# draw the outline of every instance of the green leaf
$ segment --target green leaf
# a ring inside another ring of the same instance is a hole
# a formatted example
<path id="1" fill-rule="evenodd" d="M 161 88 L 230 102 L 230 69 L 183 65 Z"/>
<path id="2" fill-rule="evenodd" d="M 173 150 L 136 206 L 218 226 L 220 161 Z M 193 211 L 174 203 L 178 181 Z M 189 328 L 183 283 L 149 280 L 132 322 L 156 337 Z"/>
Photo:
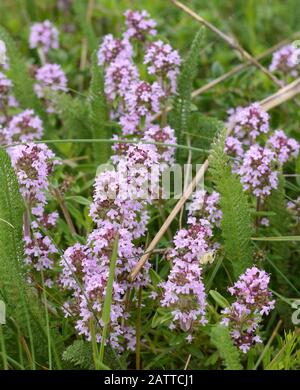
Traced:
<path id="1" fill-rule="evenodd" d="M 234 346 L 231 337 L 227 328 L 221 325 L 217 325 L 212 327 L 211 332 L 211 340 L 218 350 L 227 370 L 242 370 L 243 368 L 240 361 L 240 357 L 238 349 Z"/>
<path id="2" fill-rule="evenodd" d="M 225 308 L 230 306 L 230 305 L 226 298 L 224 297 L 218 292 L 214 290 L 210 290 L 209 293 L 215 301 L 220 307 L 224 309 Z"/>
<path id="3" fill-rule="evenodd" d="M 75 340 L 73 344 L 68 347 L 63 353 L 62 357 L 64 361 L 66 361 L 79 368 L 86 369 L 92 369 L 93 367 L 92 350 L 91 343 L 88 342 L 83 340 Z"/>
<path id="4" fill-rule="evenodd" d="M 64 138 L 85 138 L 90 136 L 90 132 L 89 125 L 87 120 L 88 114 L 88 108 L 85 100 L 80 97 L 72 97 L 71 94 L 52 91 L 50 97 L 63 123 L 63 129 L 65 134 Z"/>
<path id="5" fill-rule="evenodd" d="M 162 278 L 151 268 L 150 267 L 149 274 L 150 278 L 153 286 L 155 287 L 160 283 L 162 282 Z"/>
<path id="6" fill-rule="evenodd" d="M 179 145 L 182 140 L 183 132 L 187 132 L 191 109 L 191 96 L 193 88 L 193 81 L 197 74 L 198 67 L 200 60 L 200 52 L 202 45 L 204 33 L 204 28 L 201 28 L 196 35 L 193 41 L 188 55 L 183 64 L 179 75 L 177 79 L 177 94 L 174 103 L 174 109 L 171 118 L 171 124 L 175 130 L 175 131 Z"/>
<path id="7" fill-rule="evenodd" d="M 88 199 L 81 196 L 66 196 L 65 198 L 66 200 L 70 200 L 82 205 L 87 205 L 88 207 L 91 203 L 92 202 Z"/>
<path id="8" fill-rule="evenodd" d="M 154 328 L 160 325 L 162 325 L 168 322 L 172 319 L 172 313 L 169 311 L 165 309 L 159 308 L 153 316 L 151 324 L 152 328 Z"/>
<path id="9" fill-rule="evenodd" d="M 215 143 L 209 160 L 210 166 L 210 171 L 217 190 L 221 194 L 220 204 L 223 215 L 221 221 L 222 235 L 224 239 L 225 256 L 232 264 L 235 277 L 238 277 L 248 267 L 252 265 L 253 247 L 251 241 L 253 226 L 252 228 L 251 212 L 246 195 L 244 192 L 238 176 L 232 173 L 229 159 L 224 150 L 226 134 L 225 130 L 223 130 Z"/>

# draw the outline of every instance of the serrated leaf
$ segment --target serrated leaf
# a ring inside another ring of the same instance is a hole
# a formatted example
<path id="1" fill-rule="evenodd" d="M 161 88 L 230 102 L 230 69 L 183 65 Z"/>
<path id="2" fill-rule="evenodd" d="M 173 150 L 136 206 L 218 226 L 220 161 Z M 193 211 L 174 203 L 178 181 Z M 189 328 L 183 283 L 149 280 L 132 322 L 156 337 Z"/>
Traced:
<path id="1" fill-rule="evenodd" d="M 220 205 L 223 214 L 221 222 L 222 235 L 224 240 L 224 245 L 226 258 L 231 262 L 235 277 L 238 277 L 247 268 L 252 265 L 253 247 L 251 242 L 251 238 L 253 229 L 251 215 L 251 211 L 246 194 L 244 192 L 238 176 L 232 173 L 229 159 L 224 150 L 226 132 L 224 128 L 214 144 L 209 160 L 210 166 L 210 171 L 217 190 L 221 194 Z"/>
<path id="2" fill-rule="evenodd" d="M 204 28 L 201 28 L 196 35 L 193 41 L 189 52 L 181 68 L 180 74 L 177 79 L 177 92 L 174 103 L 174 109 L 171 118 L 171 124 L 175 130 L 178 143 L 180 144 L 183 136 L 183 132 L 187 132 L 191 109 L 191 96 L 193 88 L 193 82 L 197 72 L 198 65 L 200 61 L 200 52 L 202 45 L 204 33 Z"/>
<path id="3" fill-rule="evenodd" d="M 243 368 L 240 362 L 240 357 L 238 349 L 233 344 L 228 328 L 221 325 L 217 325 L 212 327 L 211 332 L 211 340 L 218 350 L 227 370 L 242 370 Z"/>

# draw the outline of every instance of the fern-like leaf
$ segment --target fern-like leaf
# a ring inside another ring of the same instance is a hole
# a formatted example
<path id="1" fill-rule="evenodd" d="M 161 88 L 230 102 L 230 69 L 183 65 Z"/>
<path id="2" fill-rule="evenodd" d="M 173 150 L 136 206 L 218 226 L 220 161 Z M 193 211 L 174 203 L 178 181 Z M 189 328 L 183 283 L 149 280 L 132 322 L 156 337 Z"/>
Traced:
<path id="1" fill-rule="evenodd" d="M 72 344 L 64 351 L 62 356 L 63 360 L 74 366 L 78 368 L 87 369 L 93 369 L 94 367 L 93 360 L 92 355 L 93 357 L 91 343 L 81 340 L 77 340 Z"/>
<path id="2" fill-rule="evenodd" d="M 63 128 L 67 138 L 87 138 L 91 135 L 87 119 L 88 115 L 88 108 L 86 102 L 82 98 L 78 97 L 73 97 L 67 93 L 55 93 L 51 92 L 51 97 L 58 113 L 63 123 Z"/>
<path id="3" fill-rule="evenodd" d="M 188 129 L 188 126 L 191 108 L 191 96 L 193 88 L 193 82 L 195 77 L 197 73 L 197 68 L 199 63 L 200 57 L 200 50 L 202 45 L 204 32 L 204 28 L 201 28 L 195 37 L 193 41 L 189 52 L 187 57 L 182 66 L 182 68 L 177 80 L 177 93 L 174 104 L 174 110 L 171 117 L 171 124 L 175 130 L 178 141 L 178 143 L 181 143 L 182 137 L 182 133 Z"/>
<path id="4" fill-rule="evenodd" d="M 224 129 L 221 133 L 214 145 L 210 158 L 210 171 L 217 190 L 221 196 L 220 204 L 223 215 L 221 222 L 222 234 L 224 241 L 225 253 L 227 258 L 232 264 L 235 277 L 238 277 L 248 267 L 252 265 L 252 257 L 253 247 L 251 242 L 252 230 L 252 224 L 249 204 L 239 179 L 236 175 L 231 172 L 228 156 L 225 154 L 224 149 L 226 134 Z"/>
<path id="5" fill-rule="evenodd" d="M 233 345 L 231 337 L 227 328 L 221 325 L 217 325 L 212 327 L 211 334 L 211 340 L 218 350 L 227 370 L 242 370 L 243 368 L 240 361 L 239 350 Z"/>

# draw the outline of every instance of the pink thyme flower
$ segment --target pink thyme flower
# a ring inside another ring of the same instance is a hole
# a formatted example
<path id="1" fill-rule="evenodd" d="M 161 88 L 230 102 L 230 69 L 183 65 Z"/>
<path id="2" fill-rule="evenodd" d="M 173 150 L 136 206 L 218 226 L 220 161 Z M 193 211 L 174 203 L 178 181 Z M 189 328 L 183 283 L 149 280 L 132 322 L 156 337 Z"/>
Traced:
<path id="1" fill-rule="evenodd" d="M 133 238 L 140 238 L 145 232 L 148 216 L 145 210 L 145 205 L 140 200 L 130 199 L 130 198 L 127 192 L 127 179 L 115 171 L 103 171 L 97 177 L 94 186 L 94 191 L 93 202 L 90 208 L 90 215 L 98 226 L 102 226 L 104 221 L 109 221 L 117 227 L 124 227 L 131 233 Z"/>
<path id="2" fill-rule="evenodd" d="M 118 232 L 119 236 L 118 255 L 113 292 L 111 310 L 110 334 L 108 340 L 109 344 L 118 351 L 123 351 L 124 347 L 124 339 L 128 350 L 134 347 L 133 330 L 125 324 L 130 314 L 126 310 L 124 298 L 129 286 L 128 277 L 129 273 L 135 265 L 141 251 L 134 246 L 131 241 L 132 238 L 126 229 L 116 229 L 113 224 L 106 222 L 99 228 L 93 231 L 89 236 L 86 245 L 75 244 L 73 247 L 67 249 L 61 261 L 61 265 L 63 269 L 61 280 L 62 285 L 73 292 L 73 299 L 67 303 L 67 310 L 71 309 L 73 315 L 77 316 L 76 328 L 79 334 L 83 335 L 89 340 L 91 339 L 89 319 L 96 313 L 98 318 L 101 318 L 106 289 L 109 273 L 109 265 L 114 241 Z M 101 343 L 102 324 L 100 320 L 96 325 L 96 340 Z M 149 281 L 141 275 L 135 286 L 143 285 Z M 81 286 L 77 285 L 79 280 Z"/>
<path id="3" fill-rule="evenodd" d="M 242 274 L 237 282 L 227 290 L 237 299 L 231 306 L 226 308 L 222 312 L 223 314 L 222 325 L 229 327 L 234 344 L 237 345 L 245 354 L 249 349 L 253 345 L 262 341 L 257 334 L 257 332 L 262 316 L 267 315 L 274 309 L 275 300 L 271 300 L 272 295 L 268 288 L 270 277 L 265 271 L 261 270 L 254 266 L 254 267 L 247 269 L 244 274 Z"/>
<path id="4" fill-rule="evenodd" d="M 6 139 L 8 144 L 11 143 L 20 141 L 21 142 L 29 142 L 35 140 L 41 139 L 43 134 L 43 127 L 41 119 L 36 115 L 35 115 L 33 110 L 27 109 L 19 114 L 15 115 L 11 120 L 8 125 L 7 130 L 7 135 Z"/>
<path id="5" fill-rule="evenodd" d="M 140 128 L 140 119 L 139 115 L 135 114 L 128 114 L 128 113 L 123 115 L 119 118 L 119 122 L 122 127 L 122 132 L 124 136 L 131 135 L 141 135 L 142 132 Z"/>
<path id="6" fill-rule="evenodd" d="M 39 232 L 34 232 L 32 239 L 26 236 L 24 237 L 25 243 L 25 265 L 31 265 L 38 271 L 45 269 L 51 269 L 53 266 L 53 255 L 57 254 L 58 252 L 56 248 L 52 243 L 50 237 L 44 236 Z"/>
<path id="7" fill-rule="evenodd" d="M 241 141 L 246 143 L 253 143 L 256 138 L 261 134 L 267 134 L 269 131 L 269 114 L 262 109 L 259 103 L 254 103 L 249 106 L 244 108 L 239 107 L 234 110 L 229 111 L 228 125 L 233 127 L 233 131 L 236 137 Z"/>
<path id="8" fill-rule="evenodd" d="M 128 40 L 124 39 L 120 39 L 114 38 L 112 34 L 107 34 L 109 35 L 104 36 L 103 41 L 99 47 L 97 54 L 98 61 L 98 65 L 109 65 L 118 58 L 126 59 L 130 59 L 133 54 L 133 50 L 131 45 Z"/>
<path id="9" fill-rule="evenodd" d="M 118 58 L 109 65 L 106 71 L 105 76 L 105 92 L 109 100 L 113 101 L 117 97 L 124 97 L 126 93 L 134 81 L 135 83 L 138 79 L 138 71 L 136 67 L 129 59 L 125 58 Z"/>
<path id="10" fill-rule="evenodd" d="M 117 169 L 118 173 L 127 178 L 126 187 L 127 196 L 131 199 L 139 199 L 148 202 L 152 199 L 158 196 L 160 171 L 159 159 L 159 155 L 155 146 L 156 145 L 142 144 L 130 145 L 124 155 L 114 155 L 112 158 L 113 162 L 117 164 Z"/>
<path id="11" fill-rule="evenodd" d="M 127 105 L 130 114 L 136 114 L 140 116 L 150 116 L 160 111 L 160 103 L 165 94 L 162 89 L 160 85 L 156 82 L 150 84 L 144 81 L 140 81 L 132 83 L 130 88 L 125 94 L 125 101 Z"/>
<path id="12" fill-rule="evenodd" d="M 32 213 L 37 216 L 42 216 L 44 211 L 44 206 L 46 203 L 45 191 L 47 191 L 49 184 L 48 179 L 48 175 L 52 173 L 54 166 L 58 163 L 53 152 L 44 144 L 38 144 L 28 143 L 30 144 L 16 146 L 9 149 L 9 153 L 11 157 L 13 167 L 15 169 L 20 186 L 20 189 L 25 201 L 32 210 Z"/>
<path id="13" fill-rule="evenodd" d="M 156 35 L 156 22 L 152 19 L 150 19 L 150 16 L 147 11 L 143 10 L 144 11 L 137 11 L 127 10 L 124 15 L 126 19 L 125 23 L 127 27 L 127 30 L 124 35 L 126 39 L 135 38 L 139 40 L 144 41 L 147 35 L 152 35 L 152 36 Z"/>
<path id="14" fill-rule="evenodd" d="M 260 225 L 267 227 L 271 226 L 270 225 L 270 220 L 267 218 L 265 217 L 260 220 Z"/>
<path id="15" fill-rule="evenodd" d="M 170 81 L 171 87 L 171 92 L 174 93 L 176 92 L 176 78 L 179 72 L 179 67 L 181 63 L 181 59 L 177 51 L 178 50 L 173 50 L 169 44 L 164 44 L 160 39 L 158 42 L 150 43 L 147 49 L 144 60 L 144 64 L 148 65 L 148 70 L 149 74 L 153 74 L 163 79 L 166 78 Z"/>
<path id="16" fill-rule="evenodd" d="M 191 202 L 188 207 L 189 215 L 190 216 L 205 218 L 213 225 L 220 226 L 220 222 L 222 217 L 222 212 L 219 205 L 220 199 L 220 194 L 215 191 L 209 194 L 204 190 L 199 190 L 194 193 L 193 198 Z"/>
<path id="17" fill-rule="evenodd" d="M 270 72 L 276 72 L 276 71 L 291 75 L 293 77 L 297 77 L 298 73 L 299 62 L 300 56 L 300 49 L 292 44 L 290 44 L 283 47 L 276 51 L 273 55 L 271 64 L 269 68 Z"/>
<path id="18" fill-rule="evenodd" d="M 37 83 L 35 83 L 34 88 L 36 94 L 40 99 L 45 99 L 47 108 L 47 112 L 52 113 L 56 110 L 55 109 L 53 103 L 47 98 L 47 94 L 51 91 L 67 91 L 67 79 L 65 74 L 60 65 L 56 64 L 47 64 L 42 67 L 38 69 L 35 76 Z"/>
<path id="19" fill-rule="evenodd" d="M 58 40 L 58 31 L 53 25 L 50 21 L 46 20 L 40 23 L 34 23 L 31 27 L 29 42 L 31 49 L 37 48 L 41 48 L 44 52 L 44 53 L 48 53 L 50 49 L 58 49 L 59 45 Z"/>
<path id="20" fill-rule="evenodd" d="M 241 182 L 245 191 L 250 191 L 257 197 L 265 198 L 271 194 L 272 189 L 276 189 L 278 185 L 278 172 L 273 170 L 273 165 L 276 161 L 276 157 L 274 152 L 267 148 L 264 148 L 256 144 L 251 146 L 249 150 L 245 154 L 242 165 L 238 171 L 238 173 L 241 177 Z"/>
<path id="21" fill-rule="evenodd" d="M 201 269 L 197 263 L 191 263 L 174 254 L 172 261 L 172 268 L 168 277 L 168 280 L 162 284 L 163 292 L 163 299 L 160 301 L 162 306 L 171 308 L 172 312 L 172 317 L 171 328 L 175 327 L 177 322 L 183 331 L 190 332 L 192 331 L 194 325 L 202 324 L 203 325 L 207 323 L 205 316 L 206 300 L 206 296 L 201 275 Z"/>
<path id="22" fill-rule="evenodd" d="M 158 142 L 168 144 L 176 144 L 176 138 L 174 130 L 170 126 L 166 126 L 162 128 L 158 125 L 151 125 L 145 132 L 144 136 L 142 140 L 152 142 Z M 157 152 L 160 156 L 161 170 L 164 170 L 167 166 L 171 166 L 175 161 L 175 150 L 177 149 L 168 146 L 164 146 L 156 145 Z"/>
<path id="23" fill-rule="evenodd" d="M 236 137 L 230 136 L 226 138 L 224 151 L 230 156 L 235 158 L 238 157 L 242 157 L 244 153 L 243 146 L 242 148 L 242 144 Z"/>
<path id="24" fill-rule="evenodd" d="M 207 323 L 205 316 L 206 300 L 206 296 L 201 276 L 201 268 L 199 264 L 199 259 L 208 251 L 209 245 L 208 241 L 212 234 L 211 228 L 209 222 L 204 219 L 200 219 L 199 222 L 194 222 L 189 224 L 187 229 L 183 229 L 179 230 L 174 238 L 174 248 L 169 255 L 172 262 L 172 268 L 166 282 L 160 283 L 163 290 L 163 296 L 161 301 L 161 305 L 172 309 L 172 320 L 169 327 L 172 329 L 178 324 L 182 330 L 186 331 L 191 333 L 194 325 L 201 324 L 203 325 Z"/>
<path id="25" fill-rule="evenodd" d="M 43 98 L 44 96 L 44 88 L 48 88 L 54 91 L 66 91 L 67 81 L 66 75 L 59 64 L 46 64 L 37 70 L 35 77 L 37 81 L 35 85 L 35 90 L 38 97 Z"/>
<path id="26" fill-rule="evenodd" d="M 280 164 L 281 165 L 287 162 L 292 157 L 297 158 L 299 151 L 299 143 L 295 139 L 289 138 L 286 135 L 282 130 L 276 130 L 273 135 L 269 138 L 267 142 L 267 146 L 274 151 Z"/>
<path id="27" fill-rule="evenodd" d="M 38 229 L 40 225 L 44 227 L 45 229 L 49 230 L 56 226 L 57 221 L 59 217 L 59 215 L 57 211 L 48 214 L 46 213 L 37 217 L 36 220 L 32 221 L 31 225 L 33 229 Z"/>

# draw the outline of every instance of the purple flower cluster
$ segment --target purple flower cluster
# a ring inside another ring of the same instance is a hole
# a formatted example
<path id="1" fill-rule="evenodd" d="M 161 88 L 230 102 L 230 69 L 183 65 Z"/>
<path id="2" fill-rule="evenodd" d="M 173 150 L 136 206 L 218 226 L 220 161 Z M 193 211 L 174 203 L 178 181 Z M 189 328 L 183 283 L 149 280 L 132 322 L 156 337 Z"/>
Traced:
<path id="1" fill-rule="evenodd" d="M 152 35 L 152 36 L 156 35 L 156 23 L 150 16 L 147 11 L 144 10 L 140 12 L 138 11 L 127 10 L 125 13 L 125 19 L 126 17 L 125 23 L 127 27 L 127 31 L 125 32 L 124 36 L 128 39 L 134 38 L 138 40 L 143 41 L 147 38 L 147 35 Z"/>
<path id="2" fill-rule="evenodd" d="M 117 58 L 120 59 L 127 59 L 132 57 L 133 53 L 133 49 L 131 45 L 128 40 L 124 39 L 120 39 L 114 38 L 112 34 L 107 34 L 103 39 L 103 41 L 98 50 L 97 55 L 98 61 L 98 65 L 105 65 L 107 66 L 114 62 Z"/>
<path id="3" fill-rule="evenodd" d="M 137 259 L 142 252 L 132 244 L 132 238 L 127 229 L 122 228 L 118 228 L 107 220 L 102 226 L 92 232 L 88 237 L 86 245 L 76 244 L 66 250 L 61 260 L 62 271 L 61 282 L 63 287 L 72 291 L 72 299 L 65 304 L 65 309 L 66 315 L 73 315 L 78 317 L 76 324 L 77 331 L 89 340 L 91 339 L 90 326 L 90 319 L 95 320 L 95 315 L 99 322 L 96 327 L 96 340 L 101 343 L 101 315 L 106 291 L 106 287 L 109 274 L 109 265 L 112 252 L 112 247 L 117 234 L 119 234 L 119 242 L 117 264 L 114 283 L 111 310 L 110 332 L 108 341 L 113 348 L 120 352 L 124 349 L 122 344 L 126 344 L 128 349 L 134 349 L 135 343 L 135 334 L 134 329 L 126 324 L 129 317 L 129 313 L 126 309 L 126 302 L 124 302 L 124 297 L 129 288 L 135 286 L 128 283 L 128 274 L 135 264 Z M 146 281 L 139 278 L 137 285 L 143 285 Z M 76 282 L 81 280 L 81 286 Z"/>
<path id="4" fill-rule="evenodd" d="M 271 63 L 269 69 L 272 72 L 280 72 L 287 75 L 291 75 L 293 77 L 298 77 L 298 72 L 297 68 L 299 68 L 300 53 L 300 49 L 293 44 L 289 44 L 281 48 L 273 54 Z"/>
<path id="5" fill-rule="evenodd" d="M 105 90 L 111 109 L 111 117 L 118 120 L 122 127 L 121 134 L 113 136 L 116 142 L 113 144 L 112 169 L 106 169 L 97 175 L 94 186 L 93 202 L 90 207 L 90 215 L 97 226 L 88 237 L 85 245 L 77 244 L 67 249 L 61 261 L 63 269 L 61 280 L 63 288 L 71 290 L 71 297 L 64 307 L 66 315 L 73 314 L 77 317 L 76 330 L 90 340 L 90 320 L 95 314 L 99 320 L 96 326 L 96 341 L 101 342 L 101 316 L 109 270 L 111 252 L 117 233 L 119 234 L 119 243 L 116 273 L 113 288 L 113 297 L 109 343 L 120 352 L 125 348 L 130 349 L 134 347 L 134 330 L 129 326 L 130 314 L 126 307 L 126 298 L 131 288 L 147 285 L 149 279 L 148 274 L 149 264 L 146 265 L 133 284 L 128 281 L 128 277 L 143 252 L 142 248 L 136 245 L 136 240 L 144 237 L 149 217 L 147 207 L 159 192 L 159 180 L 162 163 L 165 167 L 173 162 L 175 149 L 148 144 L 150 142 L 176 143 L 174 132 L 169 126 L 162 127 L 151 122 L 152 116 L 161 109 L 161 102 L 166 93 L 158 82 L 150 83 L 140 80 L 137 68 L 133 61 L 133 51 L 129 39 L 136 38 L 144 42 L 148 35 L 154 34 L 154 22 L 150 20 L 146 12 L 137 12 L 127 11 L 126 22 L 128 29 L 124 34 L 122 39 L 116 39 L 111 35 L 106 36 L 98 51 L 98 64 L 104 66 L 105 78 Z M 126 140 L 134 143 L 122 142 Z"/>
<path id="6" fill-rule="evenodd" d="M 209 248 L 208 240 L 212 235 L 211 227 L 208 221 L 204 219 L 201 219 L 197 222 L 189 224 L 187 229 L 182 229 L 178 231 L 174 238 L 174 247 L 169 255 L 172 262 L 172 267 L 167 281 L 162 283 L 163 292 L 163 296 L 161 300 L 161 305 L 172 309 L 172 320 L 169 328 L 174 329 L 177 323 L 181 329 L 191 334 L 195 325 L 208 323 L 205 316 L 206 300 L 206 296 L 204 287 L 201 276 L 202 269 L 199 265 L 199 261 L 202 256 L 208 252 Z"/>
<path id="7" fill-rule="evenodd" d="M 291 138 L 288 138 L 285 133 L 281 130 L 276 130 L 273 135 L 269 138 L 267 142 L 267 146 L 275 152 L 277 160 L 281 166 L 288 161 L 292 157 L 296 158 L 298 155 L 300 146 L 296 140 Z"/>
<path id="8" fill-rule="evenodd" d="M 220 227 L 220 222 L 222 218 L 222 212 L 219 205 L 220 199 L 220 194 L 214 190 L 210 195 L 204 190 L 199 190 L 194 193 L 192 201 L 188 206 L 189 216 L 192 217 L 198 217 L 205 218 L 213 225 Z"/>
<path id="9" fill-rule="evenodd" d="M 225 152 L 230 156 L 235 158 L 240 157 L 242 157 L 244 153 L 243 146 L 242 142 L 237 138 L 232 136 L 228 136 L 226 139 L 225 146 Z"/>
<path id="10" fill-rule="evenodd" d="M 20 186 L 21 192 L 27 205 L 32 209 L 32 214 L 41 217 L 44 212 L 44 207 L 47 202 L 45 194 L 49 186 L 48 175 L 52 173 L 54 166 L 58 163 L 53 152 L 44 144 L 40 144 L 28 143 L 29 144 L 16 146 L 9 149 L 10 157 L 11 155 L 12 164 L 16 172 Z"/>
<path id="11" fill-rule="evenodd" d="M 126 92 L 124 97 L 130 115 L 138 115 L 138 117 L 151 117 L 151 115 L 159 112 L 160 110 L 162 99 L 166 96 L 162 88 L 158 82 L 150 83 L 143 81 L 138 81 L 131 84 L 130 88 Z"/>
<path id="12" fill-rule="evenodd" d="M 249 191 L 259 198 L 264 198 L 270 195 L 272 190 L 277 188 L 278 182 L 278 172 L 273 170 L 274 165 L 276 160 L 276 156 L 274 152 L 267 148 L 264 148 L 256 144 L 251 146 L 249 150 L 245 154 L 242 164 L 238 172 L 241 177 L 241 182 L 245 191 Z"/>
<path id="13" fill-rule="evenodd" d="M 27 236 L 24 237 L 25 243 L 25 264 L 33 267 L 38 271 L 45 270 L 53 268 L 53 255 L 57 254 L 58 252 L 57 248 L 54 245 L 51 240 L 48 236 L 43 236 L 40 232 L 36 231 L 38 232 L 33 232 L 32 238 Z"/>
<path id="14" fill-rule="evenodd" d="M 270 131 L 269 124 L 269 114 L 262 109 L 258 103 L 254 103 L 249 106 L 244 108 L 239 107 L 235 110 L 229 110 L 230 115 L 228 121 L 228 125 L 233 127 L 233 133 L 240 141 L 253 143 L 260 134 L 266 134 Z"/>
<path id="15" fill-rule="evenodd" d="M 174 238 L 174 247 L 171 251 L 169 257 L 172 263 L 172 267 L 167 281 L 162 283 L 163 295 L 161 302 L 162 306 L 172 309 L 172 320 L 170 325 L 171 329 L 175 328 L 177 323 L 183 331 L 188 332 L 187 341 L 191 343 L 193 327 L 200 324 L 204 325 L 207 321 L 205 317 L 206 297 L 204 286 L 202 280 L 202 270 L 201 266 L 209 262 L 213 261 L 213 254 L 215 245 L 212 244 L 213 228 L 218 226 L 223 213 L 218 209 L 219 195 L 216 191 L 209 195 L 203 190 L 199 190 L 194 194 L 194 198 L 189 206 L 188 228 L 179 230 Z"/>
<path id="16" fill-rule="evenodd" d="M 48 176 L 53 172 L 54 166 L 59 164 L 53 152 L 44 144 L 39 144 L 30 143 L 23 145 L 15 146 L 8 149 L 19 182 L 21 193 L 25 201 L 27 220 L 24 224 L 25 263 L 28 267 L 29 279 L 32 283 L 35 283 L 35 276 L 33 271 L 50 270 L 53 266 L 55 257 L 57 256 L 58 251 L 50 238 L 42 233 L 40 227 L 42 226 L 47 229 L 51 229 L 55 227 L 58 216 L 57 212 L 47 214 L 45 208 L 47 201 L 46 195 L 49 187 L 49 181 Z M 45 285 L 51 289 L 54 281 L 50 278 L 45 279 Z"/>
<path id="17" fill-rule="evenodd" d="M 36 94 L 40 99 L 45 99 L 47 107 L 47 110 L 49 113 L 54 112 L 54 108 L 50 101 L 48 101 L 47 96 L 48 91 L 67 91 L 67 79 L 65 74 L 60 65 L 56 64 L 50 64 L 48 63 L 43 66 L 37 70 L 35 77 L 37 82 L 35 83 L 34 88 Z"/>
<path id="18" fill-rule="evenodd" d="M 135 83 L 138 79 L 138 71 L 136 67 L 129 58 L 119 58 L 115 61 L 110 64 L 106 71 L 105 84 L 105 92 L 109 101 L 113 101 L 119 95 L 122 99 L 134 81 Z"/>
<path id="19" fill-rule="evenodd" d="M 231 306 L 226 308 L 222 311 L 223 315 L 222 324 L 230 329 L 230 333 L 235 344 L 245 353 L 250 349 L 252 345 L 263 342 L 257 333 L 262 316 L 267 315 L 274 309 L 275 301 L 271 299 L 272 295 L 268 288 L 270 279 L 268 273 L 255 267 L 248 268 L 245 272 L 234 285 L 228 289 L 231 295 L 235 297 L 235 301 Z"/>
<path id="20" fill-rule="evenodd" d="M 233 158 L 232 167 L 233 172 L 239 174 L 245 191 L 249 191 L 258 198 L 265 198 L 271 194 L 272 189 L 276 189 L 278 184 L 278 173 L 277 169 L 292 158 L 296 158 L 299 152 L 299 145 L 297 141 L 287 137 L 282 130 L 278 130 L 271 132 L 269 124 L 269 115 L 261 109 L 258 103 L 255 103 L 245 108 L 238 107 L 236 110 L 229 110 L 230 115 L 228 122 L 228 126 L 233 128 L 234 136 L 227 137 L 225 144 L 224 151 Z M 268 226 L 264 222 L 263 225 Z"/>
<path id="21" fill-rule="evenodd" d="M 150 19 L 147 11 L 129 11 L 125 12 L 127 31 L 125 31 L 121 39 L 116 38 L 109 34 L 104 37 L 103 41 L 98 50 L 98 64 L 104 66 L 105 72 L 105 92 L 110 103 L 117 101 L 117 107 L 113 106 L 111 117 L 118 120 L 123 128 L 123 134 L 130 135 L 136 134 L 141 135 L 142 129 L 138 127 L 141 120 L 146 127 L 150 124 L 153 114 L 158 114 L 162 101 L 167 99 L 171 93 L 174 93 L 176 89 L 176 77 L 179 71 L 181 60 L 177 51 L 172 49 L 170 45 L 164 43 L 159 41 L 145 45 L 144 63 L 148 65 L 148 74 L 157 76 L 157 81 L 151 84 L 145 81 L 141 80 L 138 70 L 133 61 L 135 53 L 130 42 L 132 38 L 138 39 L 143 45 L 149 35 L 155 35 L 154 27 L 156 23 Z"/>
<path id="22" fill-rule="evenodd" d="M 172 49 L 172 48 L 169 44 L 165 44 L 160 40 L 153 43 L 149 44 L 144 59 L 144 63 L 148 65 L 148 73 L 156 75 L 162 79 L 166 78 L 170 81 L 171 87 L 171 92 L 174 93 L 176 92 L 176 78 L 179 72 L 179 67 L 181 63 L 181 59 L 177 51 Z"/>
<path id="23" fill-rule="evenodd" d="M 34 23 L 31 27 L 29 42 L 30 48 L 33 49 L 37 48 L 41 48 L 45 54 L 49 52 L 50 49 L 58 49 L 59 45 L 58 40 L 58 30 L 53 25 L 50 21 L 46 20 L 40 23 Z"/>
<path id="24" fill-rule="evenodd" d="M 12 117 L 12 118 L 8 124 L 6 129 L 4 129 L 5 137 L 6 144 L 10 144 L 14 142 L 29 142 L 41 139 L 43 134 L 43 125 L 41 119 L 36 115 L 35 115 L 33 110 L 28 109 L 24 111 Z"/>
<path id="25" fill-rule="evenodd" d="M 152 125 L 145 131 L 143 139 L 144 141 L 153 142 L 157 142 L 165 144 L 176 144 L 176 138 L 174 130 L 169 126 L 161 127 L 158 125 Z M 175 156 L 175 148 L 157 145 L 157 151 L 160 157 L 159 160 L 161 164 L 161 169 L 163 170 L 166 164 L 171 167 L 175 161 L 174 154 Z"/>

